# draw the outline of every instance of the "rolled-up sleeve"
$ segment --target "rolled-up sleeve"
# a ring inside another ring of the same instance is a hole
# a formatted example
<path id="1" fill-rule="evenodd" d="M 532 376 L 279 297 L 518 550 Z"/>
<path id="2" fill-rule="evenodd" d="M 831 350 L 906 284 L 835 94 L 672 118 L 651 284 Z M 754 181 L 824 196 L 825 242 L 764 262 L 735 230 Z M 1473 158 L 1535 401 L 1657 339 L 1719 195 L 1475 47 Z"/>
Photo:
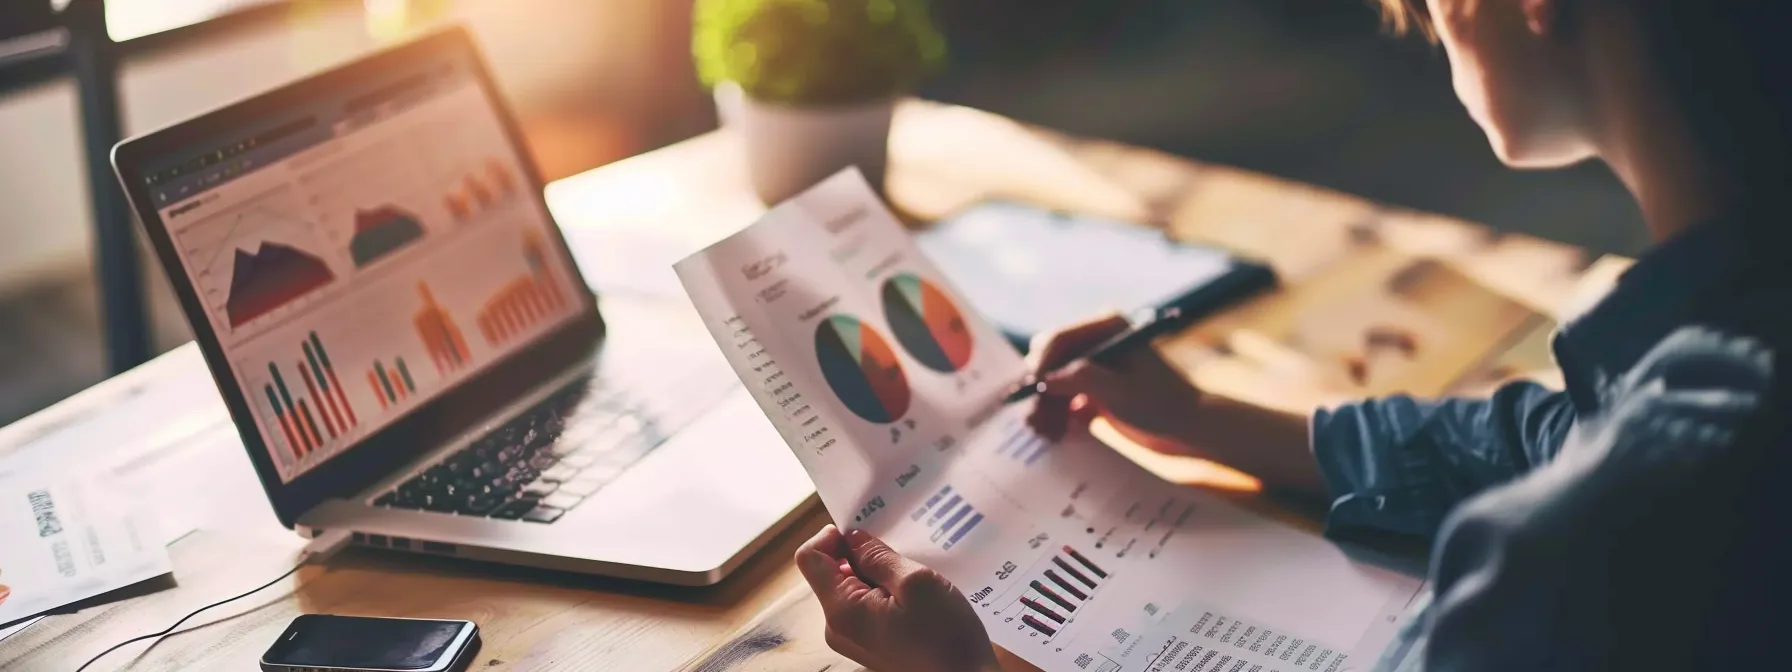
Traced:
<path id="1" fill-rule="evenodd" d="M 1431 537 L 1454 505 L 1487 488 L 1510 480 L 1554 458 L 1576 414 L 1567 395 L 1529 382 L 1509 383 L 1487 399 L 1418 400 L 1404 395 L 1381 398 L 1319 411 L 1312 420 L 1312 448 L 1332 497 L 1327 522 L 1327 534 L 1344 535 L 1365 530 Z"/>

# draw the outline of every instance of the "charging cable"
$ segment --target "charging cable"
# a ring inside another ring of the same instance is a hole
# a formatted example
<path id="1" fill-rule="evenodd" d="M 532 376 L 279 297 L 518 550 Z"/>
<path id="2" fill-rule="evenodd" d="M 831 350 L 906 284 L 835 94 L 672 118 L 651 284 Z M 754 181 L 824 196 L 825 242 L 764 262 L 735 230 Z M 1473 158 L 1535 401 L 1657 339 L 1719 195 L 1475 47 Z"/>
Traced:
<path id="1" fill-rule="evenodd" d="M 291 576 L 305 565 L 326 560 L 347 546 L 352 537 L 349 531 L 335 530 L 326 532 L 314 538 L 302 551 L 300 561 L 281 575 L 258 587 L 232 597 L 203 606 L 187 614 L 163 630 L 135 637 L 118 643 L 96 655 L 78 668 L 75 672 L 81 672 L 105 656 L 123 647 L 140 641 L 167 636 L 188 620 L 207 610 L 246 598 L 271 586 Z"/>

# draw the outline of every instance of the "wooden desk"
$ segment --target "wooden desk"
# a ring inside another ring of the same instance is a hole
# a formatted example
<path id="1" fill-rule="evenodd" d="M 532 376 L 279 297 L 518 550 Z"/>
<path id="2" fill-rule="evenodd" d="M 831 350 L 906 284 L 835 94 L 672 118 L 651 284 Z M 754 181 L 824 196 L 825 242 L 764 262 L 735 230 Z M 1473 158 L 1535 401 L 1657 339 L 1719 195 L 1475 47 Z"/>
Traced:
<path id="1" fill-rule="evenodd" d="M 1360 199 L 1134 148 L 1062 137 L 973 110 L 913 102 L 901 108 L 892 138 L 891 199 L 914 221 L 923 222 L 992 195 L 1151 223 L 1181 237 L 1227 244 L 1272 261 L 1289 287 L 1159 345 L 1201 385 L 1237 395 L 1294 405 L 1398 389 L 1435 394 L 1549 366 L 1543 335 L 1586 285 L 1598 287 L 1622 262 L 1595 264 L 1573 249 L 1519 236 L 1496 236 L 1471 224 L 1386 209 Z M 486 638 L 474 670 L 778 670 L 853 669 L 822 645 L 817 610 L 788 559 L 795 545 L 826 521 L 817 509 L 720 587 L 688 590 L 354 549 L 239 603 L 208 612 L 151 649 L 140 643 L 113 654 L 94 669 L 249 670 L 289 618 L 307 612 L 474 619 Z M 0 643 L 0 670 L 67 670 L 117 641 L 160 629 L 199 605 L 251 588 L 291 567 L 302 542 L 276 524 L 195 349 L 189 345 L 0 432 L 0 459 L 35 441 L 67 441 L 69 468 L 108 468 L 137 484 L 191 532 L 172 544 L 174 578 L 131 591 L 137 595 L 50 618 Z M 641 280 L 676 256 L 751 221 L 762 209 L 750 193 L 735 138 L 711 134 L 551 185 L 549 202 L 597 282 Z M 1179 480 L 1216 482 L 1226 474 L 1200 464 L 1141 455 L 1147 465 Z M 625 229 L 640 244 L 624 256 L 604 245 Z"/>

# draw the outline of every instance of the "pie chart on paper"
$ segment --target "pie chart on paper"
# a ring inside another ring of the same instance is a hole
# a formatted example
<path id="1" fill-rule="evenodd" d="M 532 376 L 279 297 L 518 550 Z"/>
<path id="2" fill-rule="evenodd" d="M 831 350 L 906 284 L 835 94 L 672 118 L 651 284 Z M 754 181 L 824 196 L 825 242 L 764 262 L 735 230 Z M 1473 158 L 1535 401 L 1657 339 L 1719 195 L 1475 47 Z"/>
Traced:
<path id="1" fill-rule="evenodd" d="M 958 372 L 970 362 L 974 348 L 973 336 L 961 310 L 941 288 L 911 273 L 901 273 L 883 284 L 882 298 L 885 315 L 898 342 L 917 360 L 930 369 L 944 373 Z"/>
<path id="2" fill-rule="evenodd" d="M 894 422 L 905 415 L 909 407 L 912 394 L 899 360 L 887 340 L 872 327 L 851 316 L 834 315 L 818 324 L 815 337 L 816 355 L 826 381 L 841 403 L 855 414 L 868 421 L 883 424 Z"/>

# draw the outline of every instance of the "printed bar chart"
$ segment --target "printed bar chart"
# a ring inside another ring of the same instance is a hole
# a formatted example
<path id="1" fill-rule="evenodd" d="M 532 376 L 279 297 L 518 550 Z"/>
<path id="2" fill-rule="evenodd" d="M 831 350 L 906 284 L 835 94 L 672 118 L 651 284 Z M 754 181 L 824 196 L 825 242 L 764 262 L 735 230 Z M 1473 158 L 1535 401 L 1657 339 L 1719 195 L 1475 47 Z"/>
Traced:
<path id="1" fill-rule="evenodd" d="M 1030 432 L 1016 432 L 1002 443 L 996 453 L 1030 466 L 1035 463 L 1049 451 L 1051 444 L 1044 439 Z"/>
<path id="2" fill-rule="evenodd" d="M 1051 638 L 1070 625 L 1079 609 L 1091 600 L 1109 576 L 1107 571 L 1090 561 L 1073 547 L 1063 546 L 1059 552 L 1040 562 L 1036 567 L 1043 567 L 1027 581 L 1017 598 L 1001 611 L 1013 619 L 1017 616 L 1020 623 L 1047 638 Z"/>
<path id="3" fill-rule="evenodd" d="M 1048 637 L 1056 635 L 1056 630 L 1040 621 L 1031 614 L 1027 614 L 1022 617 L 1024 623 Z"/>
<path id="4" fill-rule="evenodd" d="M 1064 616 L 1032 599 L 1024 596 L 1020 601 L 1025 606 L 1034 611 L 1059 624 L 1064 624 L 1067 620 Z"/>
<path id="5" fill-rule="evenodd" d="M 1064 553 L 1086 568 L 1098 578 L 1103 579 L 1107 578 L 1107 573 L 1073 548 L 1067 545 L 1062 548 Z"/>
<path id="6" fill-rule="evenodd" d="M 984 519 L 984 515 L 978 511 L 948 484 L 943 486 L 909 517 L 913 521 L 919 521 L 926 516 L 928 527 L 932 528 L 931 541 L 938 543 L 943 550 L 950 550 L 965 539 Z"/>

